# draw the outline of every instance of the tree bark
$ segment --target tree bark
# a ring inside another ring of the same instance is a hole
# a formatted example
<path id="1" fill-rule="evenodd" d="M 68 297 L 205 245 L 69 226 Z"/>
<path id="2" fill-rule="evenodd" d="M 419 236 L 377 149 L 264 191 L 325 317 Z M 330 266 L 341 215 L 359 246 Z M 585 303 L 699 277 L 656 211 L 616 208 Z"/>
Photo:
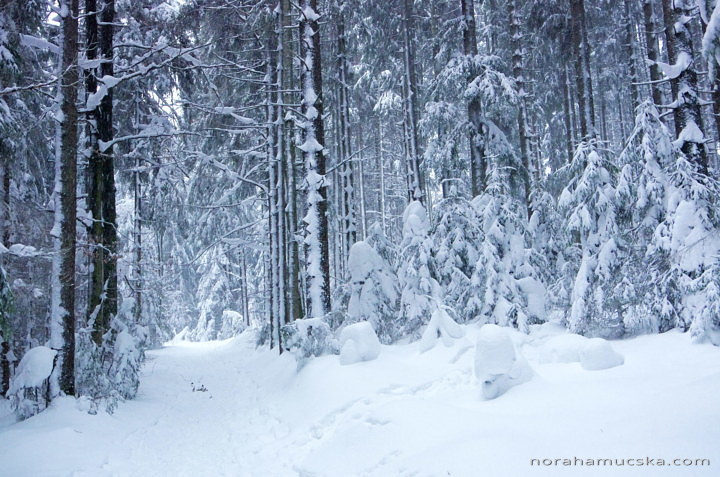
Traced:
<path id="1" fill-rule="evenodd" d="M 574 148 L 573 141 L 572 115 L 573 109 L 571 101 L 571 88 L 567 65 L 563 65 L 560 81 L 562 82 L 563 96 L 563 105 L 564 113 L 563 117 L 565 129 L 565 142 L 567 158 L 566 158 L 569 165 L 572 161 Z"/>
<path id="2" fill-rule="evenodd" d="M 316 0 L 303 0 L 301 4 L 301 22 L 300 26 L 303 68 L 302 75 L 303 92 L 302 111 L 304 116 L 303 133 L 304 142 L 300 147 L 304 154 L 307 192 L 307 213 L 305 217 L 306 269 L 308 293 L 308 303 L 307 316 L 313 318 L 323 318 L 330 309 L 329 252 L 328 233 L 326 163 L 324 143 L 323 93 L 319 21 L 320 17 Z"/>
<path id="3" fill-rule="evenodd" d="M 56 225 L 59 225 L 59 234 L 56 238 L 57 264 L 54 271 L 59 274 L 53 279 L 53 313 L 51 327 L 51 345 L 58 352 L 51 382 L 51 398 L 62 394 L 75 395 L 75 286 L 77 178 L 78 118 L 77 106 L 79 73 L 77 64 L 78 54 L 78 17 L 79 9 L 78 0 L 68 0 L 62 5 L 65 14 L 62 18 L 63 46 L 62 50 L 60 88 L 62 118 L 60 126 L 59 161 L 56 170 L 58 187 L 56 191 L 59 202 L 56 206 Z"/>
<path id="4" fill-rule="evenodd" d="M 584 139 L 594 133 L 594 106 L 592 100 L 591 81 L 589 65 L 585 63 L 589 58 L 587 39 L 585 28 L 586 23 L 585 16 L 584 0 L 571 0 L 571 35 L 572 51 L 575 69 L 575 78 L 579 110 L 578 115 L 581 138 Z"/>
<path id="5" fill-rule="evenodd" d="M 415 59 L 415 48 L 414 44 L 415 38 L 414 13 L 413 0 L 404 0 L 403 18 L 404 70 L 404 83 L 405 103 L 404 107 L 406 134 L 406 157 L 408 172 L 408 196 L 410 201 L 415 200 L 425 203 L 424 192 L 424 179 L 421 168 L 421 155 L 418 140 L 418 130 L 417 81 Z"/>
<path id="6" fill-rule="evenodd" d="M 94 71 L 86 75 L 86 87 L 89 94 L 104 93 L 96 109 L 89 113 L 90 124 L 88 134 L 91 152 L 88 165 L 87 196 L 88 209 L 93 220 L 88 231 L 89 238 L 92 245 L 91 268 L 87 314 L 89 321 L 93 323 L 92 339 L 99 347 L 103 342 L 103 337 L 109 330 L 112 319 L 117 313 L 117 223 L 115 197 L 114 163 L 113 148 L 111 144 L 113 137 L 113 88 L 98 84 L 97 77 L 114 76 L 113 57 L 113 44 L 114 0 L 105 0 L 101 11 L 97 12 L 97 0 L 86 0 L 86 54 L 90 60 L 97 58 L 99 49 L 101 63 L 97 75 Z M 96 21 L 99 13 L 101 22 Z"/>
<path id="7" fill-rule="evenodd" d="M 647 57 L 649 61 L 649 73 L 651 84 L 651 93 L 654 104 L 658 105 L 662 104 L 662 94 L 659 83 L 661 76 L 657 62 L 659 58 L 658 47 L 658 41 L 656 31 L 657 28 L 654 17 L 652 0 L 643 0 L 643 16 L 644 22 L 647 53 Z"/>
<path id="8" fill-rule="evenodd" d="M 639 106 L 639 96 L 638 85 L 639 79 L 637 73 L 635 53 L 634 42 L 633 25 L 630 8 L 630 0 L 624 0 L 624 14 L 625 32 L 624 45 L 625 53 L 630 80 L 630 89 L 631 99 L 633 107 L 633 112 Z M 608 139 L 606 135 L 604 139 Z"/>
<path id="9" fill-rule="evenodd" d="M 520 22 L 516 1 L 518 0 L 508 0 L 507 5 L 507 10 L 508 18 L 510 23 L 509 27 L 511 42 L 513 75 L 515 79 L 519 95 L 519 101 L 517 117 L 518 127 L 518 136 L 520 148 L 521 160 L 523 167 L 524 198 L 525 200 L 528 219 L 532 214 L 531 193 L 532 183 L 531 163 L 529 157 L 528 137 L 527 133 L 526 112 L 526 98 L 525 83 L 523 71 L 523 55 L 524 49 L 521 43 Z"/>
<path id="10" fill-rule="evenodd" d="M 345 2 L 340 0 L 338 5 L 337 28 L 337 53 L 338 97 L 338 138 L 339 154 L 337 158 L 341 183 L 341 191 L 343 231 L 344 235 L 341 261 L 344 263 L 348 257 L 350 248 L 357 240 L 357 218 L 355 208 L 355 168 L 352 161 L 352 146 L 350 124 L 349 87 L 349 72 L 346 48 L 345 21 L 344 16 Z"/>
<path id="11" fill-rule="evenodd" d="M 704 141 L 698 141 L 694 134 L 684 135 L 685 128 L 693 128 L 693 122 L 704 139 L 704 127 L 698 94 L 698 80 L 694 60 L 694 54 L 689 24 L 694 14 L 695 3 L 688 4 L 686 0 L 663 0 L 663 7 L 665 18 L 666 32 L 670 64 L 676 64 L 680 61 L 688 63 L 676 78 L 671 80 L 676 105 L 673 110 L 677 138 L 684 138 L 681 150 L 699 169 L 701 173 L 708 175 L 708 159 Z"/>
<path id="12" fill-rule="evenodd" d="M 469 130 L 471 194 L 474 198 L 485 190 L 487 169 L 487 160 L 485 152 L 485 125 L 483 121 L 480 100 L 475 96 L 469 100 L 467 107 Z M 461 0 L 461 4 L 463 39 L 463 52 L 470 62 L 478 53 L 474 4 L 474 0 Z M 468 78 L 468 83 L 472 82 L 478 75 L 474 71 Z"/>

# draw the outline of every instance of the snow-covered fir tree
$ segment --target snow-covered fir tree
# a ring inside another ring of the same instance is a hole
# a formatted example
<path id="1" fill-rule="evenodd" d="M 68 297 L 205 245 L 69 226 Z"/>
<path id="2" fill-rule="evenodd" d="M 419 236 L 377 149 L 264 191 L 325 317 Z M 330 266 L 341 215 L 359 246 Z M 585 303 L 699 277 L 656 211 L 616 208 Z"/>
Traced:
<path id="1" fill-rule="evenodd" d="M 558 204 L 563 213 L 567 232 L 568 248 L 579 248 L 580 262 L 576 264 L 577 270 L 572 289 L 570 310 L 567 319 L 568 328 L 574 332 L 590 336 L 619 337 L 624 334 L 621 297 L 616 294 L 618 282 L 621 278 L 617 272 L 623 260 L 625 244 L 619 240 L 617 220 L 617 199 L 614 183 L 615 167 L 604 158 L 595 140 L 579 144 L 571 163 L 560 172 L 567 175 L 567 185 L 561 193 Z"/>

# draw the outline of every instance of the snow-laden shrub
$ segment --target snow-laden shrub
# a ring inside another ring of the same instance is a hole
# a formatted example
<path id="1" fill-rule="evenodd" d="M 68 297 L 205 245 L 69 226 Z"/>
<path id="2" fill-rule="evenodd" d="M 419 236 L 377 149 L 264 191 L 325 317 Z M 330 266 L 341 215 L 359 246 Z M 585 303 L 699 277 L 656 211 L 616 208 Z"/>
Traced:
<path id="1" fill-rule="evenodd" d="M 401 257 L 399 262 L 398 279 L 401 291 L 398 325 L 392 332 L 391 341 L 396 341 L 401 338 L 419 339 L 421 335 L 421 329 L 429 320 L 438 303 L 442 301 L 442 289 L 434 277 L 431 242 L 428 238 L 429 222 L 424 206 L 419 201 L 414 201 L 407 206 L 403 215 L 403 236 Z"/>
<path id="2" fill-rule="evenodd" d="M 398 298 L 397 283 L 397 278 L 385 260 L 367 242 L 361 241 L 352 245 L 349 253 L 348 266 L 351 275 L 350 294 L 347 311 L 348 317 L 352 322 L 363 321 L 369 321 L 377 332 L 381 340 L 385 343 L 391 342 L 397 314 L 397 302 Z"/>
<path id="3" fill-rule="evenodd" d="M 139 386 L 141 365 L 144 360 L 144 353 L 147 334 L 147 328 L 133 323 L 128 305 L 129 301 L 125 301 L 120 304 L 119 314 L 112 319 L 110 329 L 103 337 L 102 345 L 98 346 L 91 338 L 91 327 L 85 327 L 78 330 L 76 337 L 76 386 L 78 394 L 89 397 L 93 403 L 91 413 L 101 406 L 112 413 L 120 401 L 134 398 Z"/>
<path id="4" fill-rule="evenodd" d="M 337 348 L 337 343 L 330 327 L 324 319 L 320 318 L 307 318 L 305 319 L 299 319 L 285 325 L 281 329 L 281 336 L 283 348 L 295 354 L 298 359 L 300 364 L 304 363 L 306 359 L 336 352 Z"/>
<path id="5" fill-rule="evenodd" d="M 475 265 L 479 256 L 478 247 L 482 240 L 482 232 L 479 225 L 479 220 L 470 202 L 460 196 L 451 196 L 439 202 L 436 207 L 435 212 L 438 219 L 431 229 L 430 236 L 434 266 L 438 281 L 443 290 L 444 303 L 451 308 L 453 313 L 459 321 L 465 322 L 476 317 L 466 312 L 470 298 L 471 288 L 470 284 Z M 452 191 L 457 192 L 453 186 Z"/>
<path id="6" fill-rule="evenodd" d="M 570 311 L 568 317 L 568 328 L 573 332 L 589 336 L 618 337 L 624 334 L 622 315 L 622 300 L 615 293 L 620 275 L 619 270 L 625 256 L 625 249 L 619 237 L 617 217 L 616 191 L 614 185 L 614 166 L 598 152 L 596 143 L 591 141 L 578 144 L 572 163 L 558 172 L 567 177 L 568 181 L 559 198 L 558 204 L 570 234 L 568 248 L 578 247 L 581 255 L 572 289 Z"/>
<path id="7" fill-rule="evenodd" d="M 245 320 L 242 314 L 235 311 L 225 309 L 222 314 L 222 325 L 217 339 L 227 339 L 238 335 L 243 332 L 246 328 Z"/>
<path id="8" fill-rule="evenodd" d="M 348 325 L 342 329 L 339 339 L 340 349 L 340 364 L 347 365 L 363 361 L 370 361 L 375 359 L 379 356 L 381 348 L 381 344 L 375 331 L 369 322 L 364 321 Z"/>
<path id="9" fill-rule="evenodd" d="M 10 399 L 12 407 L 20 419 L 24 419 L 40 412 L 46 408 L 49 402 L 47 380 L 52 372 L 57 351 L 44 346 L 37 346 L 27 351 L 16 368 L 15 374 L 11 380 L 7 395 Z"/>
<path id="10" fill-rule="evenodd" d="M 470 298 L 464 311 L 467 319 L 477 319 L 483 323 L 492 323 L 504 326 L 511 326 L 527 332 L 529 324 L 545 321 L 544 285 L 536 278 L 540 275 L 532 263 L 526 242 L 526 221 L 523 215 L 524 208 L 519 201 L 513 198 L 506 184 L 507 171 L 495 166 L 492 171 L 489 184 L 484 194 L 475 198 L 473 203 L 481 222 L 483 233 L 483 239 L 479 247 L 479 253 L 470 282 Z"/>

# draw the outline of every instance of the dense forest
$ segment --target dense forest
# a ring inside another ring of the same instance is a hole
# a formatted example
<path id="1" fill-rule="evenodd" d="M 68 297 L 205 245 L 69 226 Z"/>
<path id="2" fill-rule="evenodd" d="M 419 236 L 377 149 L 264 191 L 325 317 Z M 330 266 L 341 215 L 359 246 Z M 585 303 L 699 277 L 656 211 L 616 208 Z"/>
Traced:
<path id="1" fill-rule="evenodd" d="M 697 341 L 720 345 L 720 187 L 717 176 L 720 139 L 720 3 L 715 0 L 243 0 L 5 0 L 0 2 L 0 390 L 22 418 L 38 413 L 59 395 L 87 396 L 108 410 L 136 394 L 144 352 L 173 338 L 197 341 L 225 339 L 252 329 L 258 345 L 305 360 L 324 354 L 358 352 L 341 348 L 337 336 L 352 323 L 368 322 L 383 345 L 452 338 L 459 323 L 490 323 L 526 332 L 532 325 L 554 321 L 583 336 L 616 339 L 680 329 Z M 27 371 L 32 363 L 49 367 L 41 379 Z"/>

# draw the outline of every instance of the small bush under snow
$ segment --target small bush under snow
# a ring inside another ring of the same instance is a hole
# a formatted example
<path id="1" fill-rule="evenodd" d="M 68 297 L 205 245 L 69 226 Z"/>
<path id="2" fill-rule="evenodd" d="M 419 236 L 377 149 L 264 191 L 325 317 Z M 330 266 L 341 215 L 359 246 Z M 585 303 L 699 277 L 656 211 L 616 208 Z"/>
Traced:
<path id="1" fill-rule="evenodd" d="M 370 361 L 375 359 L 380 355 L 381 344 L 371 324 L 367 322 L 359 322 L 347 326 L 341 331 L 339 339 L 341 348 L 340 355 L 340 364 L 347 365 L 363 361 Z"/>
<path id="2" fill-rule="evenodd" d="M 10 384 L 10 388 L 8 394 L 13 394 L 25 388 L 39 388 L 50 375 L 53 368 L 53 364 L 57 351 L 44 346 L 39 346 L 29 350 L 23 357 L 18 366 L 15 375 Z"/>
<path id="3" fill-rule="evenodd" d="M 475 375 L 481 384 L 483 397 L 487 399 L 493 399 L 503 394 L 510 388 L 528 381 L 533 377 L 533 371 L 523 357 L 516 354 L 514 345 L 507 330 L 494 324 L 486 324 L 481 328 L 477 338 L 475 361 Z"/>

